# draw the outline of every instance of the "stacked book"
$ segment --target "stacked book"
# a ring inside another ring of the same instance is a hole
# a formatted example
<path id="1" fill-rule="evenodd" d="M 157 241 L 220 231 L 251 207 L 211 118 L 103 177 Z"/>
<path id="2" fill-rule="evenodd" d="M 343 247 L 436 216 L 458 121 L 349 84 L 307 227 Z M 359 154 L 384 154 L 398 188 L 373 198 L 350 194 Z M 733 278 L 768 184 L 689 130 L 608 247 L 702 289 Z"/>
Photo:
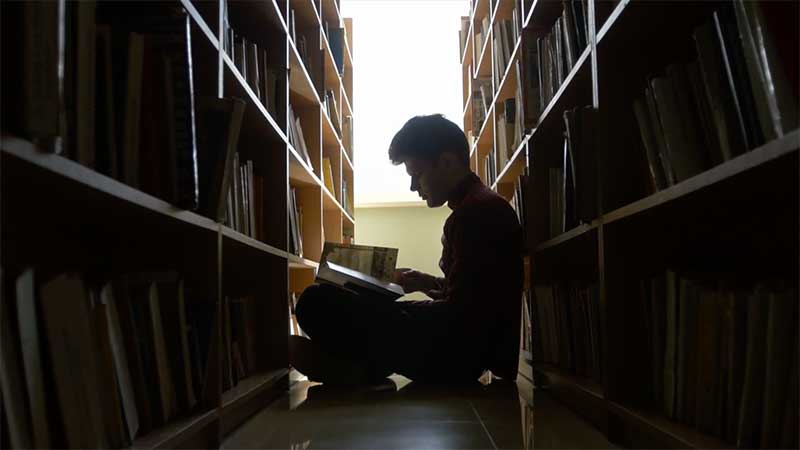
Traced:
<path id="1" fill-rule="evenodd" d="M 475 51 L 477 56 L 480 57 L 482 54 L 486 41 L 489 37 L 490 25 L 490 19 L 488 13 L 481 21 L 478 25 L 475 34 L 475 45 L 476 43 Z"/>
<path id="2" fill-rule="evenodd" d="M 224 219 L 224 224 L 237 231 L 258 240 L 264 240 L 264 207 L 265 197 L 264 178 L 255 171 L 252 160 L 240 161 L 238 152 L 234 157 L 231 188 L 228 191 L 227 206 Z"/>
<path id="3" fill-rule="evenodd" d="M 772 35 L 769 26 L 770 7 L 758 2 L 737 1 L 713 13 L 711 20 L 697 28 L 693 35 L 698 59 L 687 64 L 675 63 L 666 68 L 666 74 L 650 78 L 643 97 L 634 102 L 634 110 L 647 160 L 651 186 L 654 191 L 663 189 L 798 128 L 796 87 L 789 81 L 787 68 L 782 66 L 777 56 L 785 43 L 780 36 Z"/>
<path id="4" fill-rule="evenodd" d="M 518 12 L 515 6 L 512 12 L 512 19 L 508 20 L 497 20 L 494 25 L 493 34 L 493 43 L 495 71 L 496 75 L 495 80 L 495 87 L 498 88 L 501 82 L 515 52 L 518 40 L 521 32 L 519 23 Z"/>
<path id="5" fill-rule="evenodd" d="M 334 92 L 331 90 L 327 90 L 323 102 L 323 107 L 336 132 L 337 137 L 341 138 L 342 134 L 342 127 L 341 118 L 339 114 L 339 110 Z"/>
<path id="6" fill-rule="evenodd" d="M 522 298 L 522 307 L 521 340 L 521 349 L 525 358 L 528 362 L 532 362 L 531 356 L 533 355 L 533 343 L 534 339 L 532 333 L 532 322 L 531 309 L 533 306 L 533 295 L 531 290 L 527 289 L 523 291 Z"/>
<path id="7" fill-rule="evenodd" d="M 343 141 L 343 145 L 350 158 L 351 162 L 353 159 L 353 155 L 352 151 L 354 144 L 353 116 L 348 115 L 343 118 L 343 124 L 342 122 L 343 130 L 342 135 Z"/>
<path id="8" fill-rule="evenodd" d="M 39 279 L 40 273 L 28 268 L 15 278 L 2 281 L 14 283 L 5 291 L 13 294 L 1 304 L 2 360 L 1 366 L 3 416 L 8 424 L 8 443 L 15 448 L 123 448 L 150 431 L 194 412 L 213 397 L 214 385 L 206 383 L 214 340 L 215 302 L 190 298 L 184 283 L 176 273 L 146 273 L 124 276 L 99 285 L 75 274 L 59 274 L 51 278 Z"/>
<path id="9" fill-rule="evenodd" d="M 344 74 L 344 48 L 345 30 L 337 24 L 333 27 L 329 22 L 325 21 L 325 33 L 336 69 L 339 75 Z"/>
<path id="10" fill-rule="evenodd" d="M 264 340 L 259 340 L 259 333 L 261 329 L 261 325 L 258 320 L 257 304 L 255 297 L 231 298 L 225 297 L 223 303 L 223 327 L 222 388 L 224 392 L 238 385 L 242 380 L 257 373 L 260 368 L 258 361 L 258 353 L 262 347 L 258 344 Z"/>
<path id="11" fill-rule="evenodd" d="M 497 105 L 498 120 L 496 126 L 496 134 L 497 164 L 498 170 L 502 172 L 519 146 L 522 142 L 525 133 L 524 126 L 524 117 L 522 95 L 522 90 L 518 87 L 514 97 L 505 99 Z M 519 74 L 519 63 L 515 63 L 515 69 Z"/>
<path id="12" fill-rule="evenodd" d="M 464 59 L 464 55 L 466 48 L 470 25 L 470 16 L 463 16 L 460 18 L 461 22 L 461 27 L 459 31 L 459 42 L 460 46 L 459 57 L 460 55 L 459 62 Z"/>
<path id="13" fill-rule="evenodd" d="M 309 166 L 310 170 L 313 170 L 313 164 L 307 148 L 300 117 L 297 117 L 293 109 L 290 104 L 289 109 L 289 116 L 288 118 L 289 122 L 287 128 L 287 134 L 290 145 L 296 150 Z"/>
<path id="14" fill-rule="evenodd" d="M 496 153 L 497 149 L 492 149 L 486 156 L 484 160 L 484 172 L 485 176 L 484 181 L 487 186 L 493 186 L 496 181 L 497 177 L 497 168 L 496 164 L 497 160 L 495 153 Z"/>
<path id="15" fill-rule="evenodd" d="M 256 43 L 248 41 L 244 36 L 237 34 L 231 26 L 228 17 L 228 1 L 224 0 L 223 5 L 223 49 L 233 62 L 240 74 L 254 94 L 272 117 L 278 118 L 279 93 L 285 81 L 285 70 L 279 68 L 270 63 L 267 50 L 263 48 Z"/>
<path id="16" fill-rule="evenodd" d="M 289 207 L 289 230 L 290 234 L 289 245 L 289 252 L 302 257 L 303 253 L 302 221 L 303 217 L 303 213 L 302 206 L 298 204 L 296 188 L 291 186 L 290 190 Z"/>
<path id="17" fill-rule="evenodd" d="M 597 162 L 595 136 L 596 111 L 590 107 L 582 107 L 564 111 L 565 137 L 561 154 L 559 159 L 561 163 L 559 167 L 548 168 L 549 217 L 550 238 L 555 237 L 582 223 L 590 223 L 597 215 Z"/>
<path id="18" fill-rule="evenodd" d="M 529 197 L 529 181 L 530 177 L 528 173 L 529 168 L 525 168 L 523 174 L 518 177 L 514 185 L 515 189 L 510 202 L 516 214 L 523 231 L 523 242 L 527 242 L 527 212 Z"/>
<path id="19" fill-rule="evenodd" d="M 294 44 L 306 70 L 311 77 L 314 73 L 308 40 L 305 34 L 298 32 L 296 24 L 296 14 L 294 9 L 290 9 L 289 20 L 289 31 L 293 44 Z"/>
<path id="20" fill-rule="evenodd" d="M 798 290 L 781 282 L 760 283 L 753 286 L 744 286 L 722 281 L 690 279 L 670 270 L 658 276 L 641 282 L 643 312 L 651 358 L 646 364 L 651 367 L 652 404 L 669 418 L 695 427 L 704 433 L 713 434 L 740 448 L 797 448 L 798 398 Z"/>
<path id="21" fill-rule="evenodd" d="M 482 130 L 494 97 L 494 93 L 490 77 L 481 77 L 473 80 L 472 85 L 473 126 L 476 136 Z"/>
<path id="22" fill-rule="evenodd" d="M 598 383 L 602 383 L 602 371 L 599 304 L 599 290 L 596 284 L 563 283 L 552 286 L 535 286 L 534 291 L 534 322 L 540 342 L 535 344 L 540 351 L 538 355 L 534 352 L 534 359 L 594 380 Z"/>
<path id="23" fill-rule="evenodd" d="M 541 113 L 555 96 L 559 89 L 589 43 L 588 26 L 588 1 L 582 0 L 565 1 L 563 3 L 563 13 L 556 21 L 549 34 L 537 39 L 536 50 L 531 49 L 528 58 L 528 64 L 532 66 L 529 72 L 538 71 L 539 93 L 538 108 L 529 110 L 533 113 Z M 534 93 L 529 87 L 529 95 Z"/>

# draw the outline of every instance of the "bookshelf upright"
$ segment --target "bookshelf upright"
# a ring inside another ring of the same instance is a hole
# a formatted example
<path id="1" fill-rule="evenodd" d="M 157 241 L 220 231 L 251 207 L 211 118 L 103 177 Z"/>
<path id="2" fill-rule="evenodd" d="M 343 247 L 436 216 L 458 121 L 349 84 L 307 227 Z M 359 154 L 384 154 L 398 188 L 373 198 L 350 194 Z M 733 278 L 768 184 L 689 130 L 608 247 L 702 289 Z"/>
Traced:
<path id="1" fill-rule="evenodd" d="M 3 313 L 3 423 L 20 425 L 3 436 L 3 447 L 217 448 L 228 433 L 287 389 L 291 296 L 312 282 L 324 241 L 353 242 L 353 20 L 340 16 L 338 0 L 199 1 L 181 0 L 140 5 L 109 1 L 60 2 L 3 3 L 2 265 Z M 67 344 L 82 362 L 83 383 L 64 374 L 79 360 L 55 359 L 54 323 L 45 321 L 62 299 L 85 327 L 63 322 Z M 231 192 L 216 212 L 202 206 L 216 185 L 204 179 L 207 151 L 236 158 L 213 168 L 230 177 Z M 31 118 L 28 86 L 45 78 L 28 79 L 34 66 L 58 86 L 35 99 L 56 118 L 47 130 Z M 183 155 L 195 148 L 195 187 L 186 189 L 186 160 L 166 160 L 163 155 Z M 96 389 L 107 401 L 70 402 L 68 392 Z M 175 193 L 199 192 L 199 207 L 182 208 L 173 201 Z M 192 123 L 197 144 L 188 145 L 177 137 Z M 55 30 L 34 40 L 21 24 Z M 39 344 L 20 348 L 30 337 L 31 323 Z M 25 50 L 54 58 L 32 60 Z M 7 89 L 15 82 L 22 86 L 18 93 Z M 58 62 L 65 64 L 62 78 L 57 73 Z M 89 387 L 92 380 L 111 380 Z M 96 109 L 95 121 L 86 119 Z"/>
<path id="2" fill-rule="evenodd" d="M 522 209 L 531 293 L 524 299 L 523 348 L 519 372 L 587 418 L 614 443 L 625 447 L 672 448 L 797 448 L 798 246 L 798 71 L 797 4 L 793 2 L 710 2 L 475 0 L 461 30 L 464 91 L 464 128 L 471 140 L 472 167 L 485 182 Z M 511 97 L 524 106 L 523 139 L 504 146 L 499 117 L 501 101 Z M 514 41 L 503 43 L 503 28 L 496 25 L 511 9 L 522 31 Z M 511 93 L 520 85 L 521 98 Z M 511 64 L 496 64 L 498 56 Z"/>

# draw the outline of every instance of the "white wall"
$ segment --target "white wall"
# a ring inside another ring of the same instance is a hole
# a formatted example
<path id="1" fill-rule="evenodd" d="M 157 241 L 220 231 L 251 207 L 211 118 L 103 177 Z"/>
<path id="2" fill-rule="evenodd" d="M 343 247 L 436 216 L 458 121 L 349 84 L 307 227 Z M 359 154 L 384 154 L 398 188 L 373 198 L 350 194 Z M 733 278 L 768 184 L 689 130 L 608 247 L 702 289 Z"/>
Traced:
<path id="1" fill-rule="evenodd" d="M 381 246 L 398 248 L 398 267 L 410 267 L 437 276 L 443 276 L 438 264 L 442 249 L 441 240 L 444 223 L 451 211 L 447 206 L 432 209 L 424 206 L 386 207 L 366 207 L 356 208 L 355 215 L 356 224 L 355 235 L 357 244 Z M 408 299 L 419 299 L 426 298 L 421 292 L 404 297 Z"/>

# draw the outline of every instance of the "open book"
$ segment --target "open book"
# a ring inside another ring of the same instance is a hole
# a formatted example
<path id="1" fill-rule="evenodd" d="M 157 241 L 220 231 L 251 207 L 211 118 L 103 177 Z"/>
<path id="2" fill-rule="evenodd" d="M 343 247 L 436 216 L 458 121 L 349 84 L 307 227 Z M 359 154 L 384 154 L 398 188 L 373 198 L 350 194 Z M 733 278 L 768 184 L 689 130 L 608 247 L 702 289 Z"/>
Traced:
<path id="1" fill-rule="evenodd" d="M 355 245 L 348 245 L 333 243 L 325 243 L 322 256 L 322 260 L 316 278 L 317 282 L 332 284 L 359 294 L 375 295 L 389 299 L 394 300 L 405 294 L 402 287 L 391 282 L 395 270 L 398 250 L 390 248 Z"/>

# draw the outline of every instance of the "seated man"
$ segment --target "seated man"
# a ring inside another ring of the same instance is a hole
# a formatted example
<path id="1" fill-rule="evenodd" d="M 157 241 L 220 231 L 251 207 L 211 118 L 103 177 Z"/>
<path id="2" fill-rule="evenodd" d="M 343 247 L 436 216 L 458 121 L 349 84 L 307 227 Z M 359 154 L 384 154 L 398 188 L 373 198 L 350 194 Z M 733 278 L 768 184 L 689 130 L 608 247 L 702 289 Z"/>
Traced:
<path id="1" fill-rule="evenodd" d="M 389 157 L 394 164 L 403 164 L 411 178 L 411 190 L 417 192 L 431 209 L 446 204 L 452 211 L 444 226 L 443 249 L 439 264 L 446 277 L 439 278 L 410 269 L 398 269 L 394 279 L 408 293 L 421 290 L 434 300 L 389 302 L 354 294 L 329 285 L 311 285 L 300 296 L 296 309 L 297 320 L 310 339 L 292 337 L 289 356 L 293 366 L 314 381 L 353 384 L 380 380 L 395 372 L 416 381 L 439 382 L 475 382 L 487 369 L 504 379 L 515 380 L 518 362 L 521 298 L 523 278 L 522 232 L 515 213 L 508 202 L 484 185 L 470 169 L 468 144 L 462 129 L 439 114 L 411 118 L 394 137 L 389 148 Z"/>

